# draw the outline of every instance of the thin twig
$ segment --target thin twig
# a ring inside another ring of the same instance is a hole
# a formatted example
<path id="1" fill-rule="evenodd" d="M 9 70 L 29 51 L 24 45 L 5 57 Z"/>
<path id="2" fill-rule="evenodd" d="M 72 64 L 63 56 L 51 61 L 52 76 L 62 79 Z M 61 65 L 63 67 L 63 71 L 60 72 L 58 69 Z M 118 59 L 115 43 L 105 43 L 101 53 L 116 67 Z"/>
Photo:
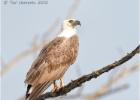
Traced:
<path id="1" fill-rule="evenodd" d="M 111 90 L 112 86 L 114 85 L 120 80 L 125 77 L 126 77 L 134 72 L 138 71 L 139 67 L 140 67 L 139 64 L 135 64 L 137 65 L 133 65 L 131 68 L 123 70 L 119 73 L 114 75 L 114 77 L 110 77 L 112 78 L 108 80 L 107 83 L 106 83 L 102 86 L 90 96 L 89 94 L 90 100 L 92 97 L 92 100 L 95 100 L 101 96 L 105 94 L 109 94 L 107 92 Z"/>
<path id="2" fill-rule="evenodd" d="M 107 91 L 99 94 L 95 96 L 96 95 L 90 95 L 86 98 L 88 98 L 88 100 L 98 100 L 98 99 L 103 97 L 106 96 L 119 92 L 125 90 L 129 88 L 129 85 L 127 84 L 123 84 L 123 85 L 115 87 L 115 88 L 107 90 Z"/>
<path id="3" fill-rule="evenodd" d="M 77 9 L 79 5 L 81 0 L 75 0 L 74 2 L 69 9 L 68 13 L 66 18 L 68 19 L 69 18 L 73 18 L 76 10 L 74 9 Z"/>

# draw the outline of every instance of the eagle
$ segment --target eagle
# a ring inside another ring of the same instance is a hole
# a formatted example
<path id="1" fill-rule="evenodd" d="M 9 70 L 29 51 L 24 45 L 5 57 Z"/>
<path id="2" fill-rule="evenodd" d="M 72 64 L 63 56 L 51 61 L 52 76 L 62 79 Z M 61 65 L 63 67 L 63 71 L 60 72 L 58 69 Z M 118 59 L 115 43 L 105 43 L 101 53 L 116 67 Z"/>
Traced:
<path id="1" fill-rule="evenodd" d="M 38 56 L 32 64 L 31 67 L 27 73 L 26 78 L 24 82 L 27 84 L 26 99 L 31 100 L 36 100 L 52 83 L 53 87 L 52 92 L 57 91 L 61 88 L 65 87 L 64 86 L 64 80 L 63 78 L 65 73 L 68 69 L 75 61 L 77 57 L 78 53 L 79 45 L 79 39 L 76 30 L 76 28 L 79 24 L 81 27 L 81 22 L 75 19 L 69 19 L 64 21 L 62 25 L 62 29 L 60 33 L 51 41 L 47 44 L 44 45 Z M 60 82 L 59 87 L 57 83 L 56 85 L 56 80 L 58 80 Z"/>

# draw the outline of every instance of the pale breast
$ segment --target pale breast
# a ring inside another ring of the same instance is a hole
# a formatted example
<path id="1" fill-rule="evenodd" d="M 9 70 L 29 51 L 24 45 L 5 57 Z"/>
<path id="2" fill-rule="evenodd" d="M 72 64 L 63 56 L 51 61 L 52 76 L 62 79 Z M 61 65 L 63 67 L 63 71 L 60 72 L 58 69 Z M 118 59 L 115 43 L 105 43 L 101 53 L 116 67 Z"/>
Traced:
<path id="1" fill-rule="evenodd" d="M 55 80 L 61 78 L 69 67 L 69 66 L 75 62 L 77 55 L 79 46 L 79 42 L 78 37 L 79 36 L 75 35 L 69 38 L 59 37 L 54 40 L 44 47 L 40 53 L 38 57 L 40 59 L 37 59 L 29 71 L 26 78 L 26 83 L 29 83 L 33 85 L 34 83 L 36 84 L 41 83 L 46 81 Z"/>
<path id="2" fill-rule="evenodd" d="M 53 80 L 57 80 L 61 78 L 69 67 L 69 66 L 75 62 L 78 52 L 79 44 L 78 37 L 76 36 L 72 36 L 74 37 L 69 38 L 69 40 L 64 40 L 64 42 L 56 48 L 54 52 L 52 53 L 50 53 L 50 57 L 48 57 L 47 61 L 50 62 L 42 77 L 40 79 L 41 84 L 43 81 L 48 80 L 52 81 Z"/>

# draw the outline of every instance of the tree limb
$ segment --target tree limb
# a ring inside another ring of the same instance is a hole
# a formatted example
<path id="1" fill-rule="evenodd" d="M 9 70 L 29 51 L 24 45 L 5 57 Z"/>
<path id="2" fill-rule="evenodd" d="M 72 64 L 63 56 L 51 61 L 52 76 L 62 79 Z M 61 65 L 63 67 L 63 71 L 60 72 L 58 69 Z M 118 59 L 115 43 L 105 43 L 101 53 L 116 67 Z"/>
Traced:
<path id="1" fill-rule="evenodd" d="M 49 98 L 61 96 L 66 94 L 72 90 L 80 86 L 87 81 L 89 81 L 93 78 L 97 78 L 98 77 L 104 73 L 109 71 L 126 62 L 129 60 L 138 53 L 140 52 L 140 45 L 138 45 L 132 52 L 127 54 L 127 55 L 123 57 L 119 60 L 114 62 L 114 63 L 108 65 L 98 70 L 86 75 L 84 75 L 81 77 L 75 80 L 74 80 L 67 85 L 60 89 L 59 91 L 55 92 L 51 93 L 53 92 L 48 92 L 40 96 L 38 96 L 40 97 L 36 99 L 39 100 L 43 100 L 47 98 Z"/>
<path id="2" fill-rule="evenodd" d="M 87 97 L 90 99 L 88 100 L 96 100 L 105 96 L 107 96 L 121 91 L 125 90 L 129 88 L 129 85 L 127 84 L 123 84 L 123 85 L 110 89 L 109 89 L 105 92 L 94 95 L 90 97 L 91 96 Z"/>

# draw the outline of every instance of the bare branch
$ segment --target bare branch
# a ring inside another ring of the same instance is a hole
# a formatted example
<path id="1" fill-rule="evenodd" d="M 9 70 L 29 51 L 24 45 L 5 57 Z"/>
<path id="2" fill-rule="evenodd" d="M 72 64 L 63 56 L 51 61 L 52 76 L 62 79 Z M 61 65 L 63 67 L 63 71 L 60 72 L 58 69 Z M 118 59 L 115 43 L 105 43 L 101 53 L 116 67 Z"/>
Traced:
<path id="1" fill-rule="evenodd" d="M 86 98 L 88 100 L 98 100 L 98 99 L 103 97 L 106 96 L 112 95 L 112 94 L 120 92 L 128 89 L 129 87 L 129 85 L 128 84 L 124 84 L 116 87 L 114 88 L 111 87 L 114 85 L 120 80 L 128 76 L 129 75 L 133 74 L 134 72 L 138 71 L 140 66 L 139 66 L 140 64 L 137 64 L 133 65 L 133 66 L 126 69 L 120 70 L 122 71 L 117 74 L 113 75 L 113 77 L 112 77 L 96 91 L 92 93 L 88 94 L 84 94 L 80 95 L 76 92 L 76 94 L 70 95 L 64 97 L 64 96 L 60 98 L 56 99 L 57 100 L 61 100 L 59 99 L 64 100 L 69 99 L 82 98 Z M 122 67 L 126 67 L 128 66 L 124 66 Z"/>
<path id="2" fill-rule="evenodd" d="M 69 9 L 67 16 L 67 18 L 70 18 L 74 17 L 74 14 L 79 5 L 81 0 L 75 0 L 74 2 Z"/>
<path id="3" fill-rule="evenodd" d="M 123 85 L 116 87 L 112 89 L 110 89 L 105 92 L 94 95 L 91 95 L 87 97 L 88 99 L 89 100 L 96 100 L 105 96 L 107 96 L 121 91 L 125 90 L 129 88 L 129 85 L 127 84 L 123 84 Z"/>
<path id="4" fill-rule="evenodd" d="M 60 18 L 56 18 L 52 25 L 48 28 L 48 29 L 42 36 L 42 41 L 40 42 L 44 43 L 45 42 L 46 44 L 46 38 L 48 43 L 49 39 L 48 41 L 48 35 L 53 32 L 54 32 L 55 28 L 56 30 L 57 28 L 58 27 L 60 22 Z"/>
<path id="5" fill-rule="evenodd" d="M 0 71 L 0 75 L 2 76 L 7 72 L 14 66 L 16 66 L 14 65 L 18 63 L 16 62 L 18 62 L 29 55 L 33 53 L 37 50 L 39 49 L 35 47 L 33 47 L 31 48 L 26 50 L 15 56 L 15 58 L 11 60 L 8 64 L 5 64 L 5 67 L 4 65 Z"/>
<path id="6" fill-rule="evenodd" d="M 98 77 L 104 73 L 109 71 L 126 62 L 129 60 L 138 53 L 140 52 L 140 45 L 138 45 L 132 52 L 123 57 L 119 60 L 114 62 L 114 63 L 108 65 L 98 70 L 86 75 L 84 75 L 81 77 L 75 80 L 74 80 L 67 85 L 63 88 L 62 87 L 59 91 L 55 92 L 51 93 L 53 92 L 48 92 L 42 95 L 37 99 L 39 100 L 43 100 L 47 98 L 57 97 L 60 96 L 64 95 L 68 93 L 72 90 L 80 86 L 87 81 L 89 81 L 93 78 L 97 78 Z"/>
<path id="7" fill-rule="evenodd" d="M 106 83 L 102 86 L 95 92 L 91 95 L 89 95 L 90 99 L 92 98 L 92 100 L 96 99 L 103 95 L 103 97 L 105 93 L 106 95 L 105 96 L 108 94 L 109 95 L 113 93 L 108 93 L 110 90 L 110 92 L 113 90 L 111 89 L 113 85 L 115 85 L 118 81 L 127 76 L 133 73 L 134 72 L 136 72 L 139 68 L 140 67 L 139 64 L 137 64 L 131 67 L 132 68 L 122 70 L 121 72 L 117 74 L 113 77 L 110 77 L 112 78 L 108 80 L 107 83 Z M 119 90 L 120 89 L 117 89 L 117 93 Z M 113 91 L 114 94 L 115 91 Z M 118 88 L 120 88 L 119 86 Z"/>

